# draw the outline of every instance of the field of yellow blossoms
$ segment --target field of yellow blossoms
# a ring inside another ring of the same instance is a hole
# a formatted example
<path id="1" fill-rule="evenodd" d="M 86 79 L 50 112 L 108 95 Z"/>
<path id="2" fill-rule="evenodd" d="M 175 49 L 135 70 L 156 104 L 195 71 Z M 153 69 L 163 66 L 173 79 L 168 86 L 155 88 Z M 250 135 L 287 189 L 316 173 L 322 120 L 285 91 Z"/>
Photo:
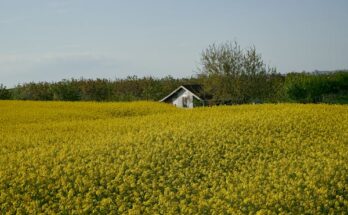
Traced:
<path id="1" fill-rule="evenodd" d="M 35 214 L 39 213 L 86 214 L 255 214 L 346 214 L 348 210 L 348 105 L 320 105 L 274 104 L 208 107 L 189 110 L 179 109 L 166 104 L 150 102 L 115 103 L 0 101 L 0 214 Z"/>

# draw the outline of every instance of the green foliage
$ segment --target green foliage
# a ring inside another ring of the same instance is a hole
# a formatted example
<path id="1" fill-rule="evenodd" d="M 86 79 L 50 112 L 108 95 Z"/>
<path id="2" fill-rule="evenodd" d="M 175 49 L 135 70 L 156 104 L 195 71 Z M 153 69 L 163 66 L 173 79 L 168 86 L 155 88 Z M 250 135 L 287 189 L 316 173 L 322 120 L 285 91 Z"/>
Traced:
<path id="1" fill-rule="evenodd" d="M 0 84 L 0 100 L 7 100 L 11 98 L 11 94 L 9 90 L 7 89 L 6 88 L 4 85 Z"/>
<path id="2" fill-rule="evenodd" d="M 235 42 L 229 42 L 218 45 L 214 44 L 210 46 L 202 52 L 201 62 L 202 66 L 200 75 L 205 81 L 205 85 L 209 93 L 213 95 L 213 99 L 218 103 L 245 103 L 252 102 L 256 100 L 264 100 L 272 97 L 276 91 L 269 92 L 272 90 L 278 90 L 269 85 L 279 79 L 273 79 L 277 74 L 275 69 L 273 68 L 266 67 L 261 58 L 261 55 L 257 53 L 255 47 L 251 47 L 247 49 L 241 49 L 239 45 Z"/>
<path id="3" fill-rule="evenodd" d="M 105 79 L 98 79 L 94 80 L 90 79 L 78 79 L 64 80 L 53 83 L 42 82 L 38 83 L 28 83 L 16 86 L 13 90 L 12 99 L 23 100 L 49 100 L 72 101 L 123 101 L 146 100 L 159 100 L 181 85 L 184 84 L 196 83 L 197 79 L 193 78 L 185 79 L 175 79 L 169 76 L 164 78 L 158 79 L 147 77 L 139 78 L 135 76 L 131 76 L 124 79 L 118 79 L 113 81 Z"/>
<path id="4" fill-rule="evenodd" d="M 83 80 L 78 81 L 78 89 L 79 93 L 77 94 L 81 95 L 81 96 L 80 100 L 87 101 L 105 101 L 109 100 L 111 92 L 111 85 L 109 80 L 103 79 L 89 80 L 85 80 L 81 79 Z"/>
<path id="5" fill-rule="evenodd" d="M 48 101 L 52 100 L 63 101 L 135 101 L 140 100 L 157 101 L 163 98 L 179 86 L 185 84 L 202 84 L 208 99 L 204 105 L 224 105 L 254 103 L 270 103 L 289 102 L 312 103 L 333 103 L 348 104 L 348 71 L 339 71 L 323 73 L 311 73 L 307 72 L 282 74 L 277 73 L 275 69 L 266 66 L 254 46 L 243 50 L 236 42 L 230 43 L 214 44 L 203 51 L 201 58 L 202 67 L 196 77 L 176 79 L 170 76 L 161 78 L 130 76 L 124 79 L 109 80 L 105 79 L 73 79 L 50 83 L 46 82 L 33 83 L 33 82 L 21 84 L 10 90 L 0 84 L 0 99 L 31 100 L 39 100 Z M 195 106 L 200 106 L 199 102 L 195 101 Z"/>
<path id="6" fill-rule="evenodd" d="M 51 84 L 50 84 L 46 82 L 41 82 L 37 83 L 31 82 L 30 83 L 26 83 L 21 85 L 16 86 L 12 91 L 12 97 L 13 99 L 22 100 L 51 100 L 53 99 L 53 95 L 51 89 Z"/>
<path id="7" fill-rule="evenodd" d="M 193 98 L 193 107 L 199 107 L 207 105 L 207 104 L 204 103 L 207 101 L 201 101 L 195 98 Z"/>
<path id="8" fill-rule="evenodd" d="M 329 102 L 334 100 L 335 96 L 344 95 L 348 94 L 348 71 L 338 71 L 340 72 L 328 73 L 291 73 L 286 76 L 285 89 L 287 96 L 291 99 L 298 102 L 308 103 Z"/>
<path id="9" fill-rule="evenodd" d="M 53 100 L 72 101 L 76 101 L 80 100 L 81 96 L 81 91 L 79 87 L 79 83 L 77 80 L 73 79 L 71 81 L 65 80 L 59 82 L 52 85 L 51 89 L 53 94 Z"/>

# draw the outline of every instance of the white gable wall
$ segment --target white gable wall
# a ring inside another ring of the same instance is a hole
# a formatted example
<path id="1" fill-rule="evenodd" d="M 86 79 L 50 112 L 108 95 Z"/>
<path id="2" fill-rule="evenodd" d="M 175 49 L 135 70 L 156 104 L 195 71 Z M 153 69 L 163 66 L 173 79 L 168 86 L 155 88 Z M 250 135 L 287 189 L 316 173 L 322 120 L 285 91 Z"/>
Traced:
<path id="1" fill-rule="evenodd" d="M 187 108 L 193 108 L 193 94 L 189 91 L 182 89 L 178 92 L 178 94 L 177 96 L 173 98 L 172 103 L 174 105 L 177 107 L 183 107 L 183 102 L 184 98 L 186 98 L 187 104 Z"/>

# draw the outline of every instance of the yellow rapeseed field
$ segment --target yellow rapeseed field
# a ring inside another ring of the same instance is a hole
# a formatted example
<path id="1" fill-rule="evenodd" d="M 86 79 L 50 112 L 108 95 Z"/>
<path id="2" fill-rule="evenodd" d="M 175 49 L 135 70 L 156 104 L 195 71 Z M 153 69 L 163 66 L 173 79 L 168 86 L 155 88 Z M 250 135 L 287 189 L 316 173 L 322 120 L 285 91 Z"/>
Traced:
<path id="1" fill-rule="evenodd" d="M 0 213 L 19 214 L 55 213 L 68 214 L 246 214 L 346 214 L 348 210 L 348 105 L 321 105 L 275 104 L 210 107 L 189 110 L 177 109 L 169 105 L 152 102 L 115 103 L 0 101 Z"/>

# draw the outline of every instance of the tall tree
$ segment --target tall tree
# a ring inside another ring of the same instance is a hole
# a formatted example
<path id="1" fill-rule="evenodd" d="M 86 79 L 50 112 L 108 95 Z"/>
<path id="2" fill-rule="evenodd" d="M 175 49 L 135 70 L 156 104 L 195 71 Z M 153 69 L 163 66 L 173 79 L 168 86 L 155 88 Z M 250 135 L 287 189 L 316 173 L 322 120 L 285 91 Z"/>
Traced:
<path id="1" fill-rule="evenodd" d="M 263 61 L 260 54 L 256 52 L 256 48 L 253 46 L 246 49 L 241 49 L 239 45 L 235 41 L 218 44 L 212 44 L 202 52 L 201 61 L 202 66 L 200 70 L 200 77 L 203 77 L 208 92 L 213 95 L 213 99 L 217 102 L 227 103 L 231 102 L 236 103 L 244 103 L 259 99 L 264 99 L 267 95 L 267 76 L 276 72 L 274 68 L 266 66 Z"/>
<path id="2" fill-rule="evenodd" d="M 0 100 L 7 100 L 11 98 L 11 94 L 9 90 L 2 84 L 0 84 Z"/>

